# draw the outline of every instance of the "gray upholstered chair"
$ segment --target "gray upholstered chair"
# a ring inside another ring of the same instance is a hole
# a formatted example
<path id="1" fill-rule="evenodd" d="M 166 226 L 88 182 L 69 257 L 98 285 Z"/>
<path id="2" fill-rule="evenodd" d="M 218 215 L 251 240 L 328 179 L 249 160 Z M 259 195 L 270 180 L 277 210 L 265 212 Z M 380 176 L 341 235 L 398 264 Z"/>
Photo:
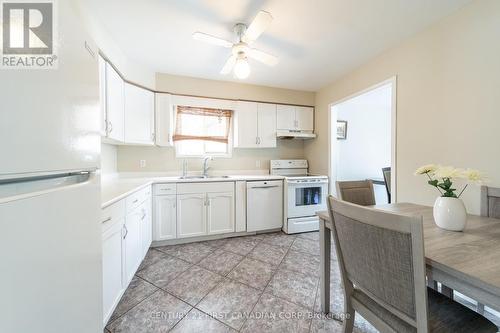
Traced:
<path id="1" fill-rule="evenodd" d="M 345 295 L 344 301 L 345 311 L 351 318 L 344 320 L 344 332 L 352 332 L 355 313 L 357 312 L 381 332 L 497 332 L 497 327 L 479 314 L 433 290 L 426 287 L 422 217 L 401 215 L 373 209 L 338 200 L 330 196 L 328 202 L 330 216 L 333 222 L 333 233 Z"/>
<path id="2" fill-rule="evenodd" d="M 337 193 L 338 197 L 342 200 L 364 206 L 375 205 L 375 197 L 374 193 L 373 184 L 371 180 L 365 180 L 361 181 L 336 181 Z"/>
<path id="3" fill-rule="evenodd" d="M 481 216 L 490 217 L 500 219 L 500 188 L 489 187 L 487 186 L 481 186 L 481 205 L 480 212 Z M 480 314 L 484 314 L 484 304 L 478 302 L 477 306 L 477 310 Z"/>
<path id="4" fill-rule="evenodd" d="M 384 180 L 386 190 L 388 199 L 388 203 L 391 203 L 391 167 L 384 167 L 386 168 L 382 168 L 382 172 Z"/>
<path id="5" fill-rule="evenodd" d="M 500 188 L 489 187 L 487 186 L 481 186 L 481 216 L 485 216 L 500 219 Z"/>

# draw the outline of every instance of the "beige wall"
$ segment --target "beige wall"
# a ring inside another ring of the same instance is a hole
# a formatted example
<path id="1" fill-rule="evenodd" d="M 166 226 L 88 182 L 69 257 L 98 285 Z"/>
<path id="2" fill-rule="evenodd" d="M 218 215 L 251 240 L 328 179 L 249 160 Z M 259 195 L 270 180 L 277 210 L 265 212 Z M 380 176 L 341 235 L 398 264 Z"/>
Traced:
<path id="1" fill-rule="evenodd" d="M 157 73 L 156 78 L 156 90 L 172 93 L 222 98 L 251 100 L 306 105 L 314 105 L 316 95 L 312 92 L 307 92 L 253 85 L 194 78 Z M 211 162 L 212 168 L 218 170 L 248 170 L 269 169 L 269 160 L 281 158 L 304 158 L 304 145 L 302 140 L 278 140 L 278 147 L 266 149 L 233 149 L 232 158 L 218 158 Z M 182 167 L 182 159 L 175 158 L 175 152 L 173 148 L 146 147 L 134 146 L 118 146 L 118 172 L 153 172 L 180 171 Z M 197 171 L 201 169 L 201 159 L 191 159 L 189 163 L 189 169 Z M 140 160 L 146 160 L 146 167 L 140 169 Z"/>
<path id="2" fill-rule="evenodd" d="M 116 173 L 117 171 L 117 147 L 113 145 L 101 143 L 101 170 L 102 174 L 107 174 Z"/>
<path id="3" fill-rule="evenodd" d="M 159 73 L 156 73 L 156 86 L 157 90 L 178 94 L 182 94 L 233 99 L 238 99 L 282 103 L 305 105 L 314 105 L 315 101 L 315 92 L 310 92 L 293 90 L 239 83 L 213 80 L 203 79 Z"/>
<path id="4" fill-rule="evenodd" d="M 233 149 L 233 153 L 231 158 L 217 158 L 210 162 L 210 165 L 213 170 L 269 170 L 269 160 L 283 158 L 304 158 L 303 144 L 301 140 L 278 141 L 278 147 L 266 149 Z M 145 147 L 133 146 L 118 146 L 118 168 L 120 172 L 157 172 L 178 171 L 180 174 L 182 167 L 182 159 L 175 158 L 174 148 Z M 202 167 L 202 158 L 189 159 L 189 171 L 200 171 Z M 146 160 L 146 168 L 140 168 L 140 159 Z M 260 167 L 257 166 L 257 161 L 260 161 Z"/>
<path id="5" fill-rule="evenodd" d="M 316 140 L 305 143 L 305 154 L 310 163 L 313 172 L 328 173 L 328 105 L 343 98 L 391 77 L 397 75 L 397 175 L 398 201 L 408 201 L 427 204 L 432 204 L 436 196 L 435 189 L 425 184 L 425 180 L 412 175 L 414 171 L 420 165 L 431 162 L 481 169 L 488 174 L 492 186 L 500 186 L 500 33 L 500 0 L 476 0 L 443 20 L 352 72 L 343 78 L 317 92 L 316 99 L 316 129 L 318 136 Z M 474 187 L 463 196 L 469 211 L 476 214 L 479 210 L 479 189 Z"/>

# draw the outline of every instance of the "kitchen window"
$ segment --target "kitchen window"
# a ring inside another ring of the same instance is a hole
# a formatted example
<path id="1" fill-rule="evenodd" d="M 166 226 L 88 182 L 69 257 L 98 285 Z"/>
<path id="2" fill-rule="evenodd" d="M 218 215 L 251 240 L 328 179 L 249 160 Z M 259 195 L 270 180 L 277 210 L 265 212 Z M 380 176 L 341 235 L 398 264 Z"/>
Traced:
<path id="1" fill-rule="evenodd" d="M 207 108 L 184 106 L 176 106 L 176 119 L 173 140 L 176 151 L 176 156 L 181 157 L 189 157 L 210 156 L 229 157 L 232 149 L 230 134 L 231 134 L 231 124 L 232 110 Z"/>

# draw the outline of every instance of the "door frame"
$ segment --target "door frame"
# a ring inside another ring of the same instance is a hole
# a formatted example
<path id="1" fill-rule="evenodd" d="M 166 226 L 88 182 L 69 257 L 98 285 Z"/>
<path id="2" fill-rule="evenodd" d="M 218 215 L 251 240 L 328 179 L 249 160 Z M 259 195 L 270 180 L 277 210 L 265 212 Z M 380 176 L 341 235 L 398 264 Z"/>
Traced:
<path id="1" fill-rule="evenodd" d="M 332 172 L 334 165 L 335 154 L 334 145 L 332 139 L 332 134 L 337 132 L 332 129 L 333 120 L 337 118 L 332 109 L 337 105 L 376 89 L 386 85 L 391 85 L 391 167 L 391 202 L 397 202 L 397 120 L 397 76 L 394 76 L 387 79 L 333 102 L 329 104 L 328 109 L 328 174 L 330 187 L 329 194 L 335 194 L 335 185 L 334 172 Z"/>

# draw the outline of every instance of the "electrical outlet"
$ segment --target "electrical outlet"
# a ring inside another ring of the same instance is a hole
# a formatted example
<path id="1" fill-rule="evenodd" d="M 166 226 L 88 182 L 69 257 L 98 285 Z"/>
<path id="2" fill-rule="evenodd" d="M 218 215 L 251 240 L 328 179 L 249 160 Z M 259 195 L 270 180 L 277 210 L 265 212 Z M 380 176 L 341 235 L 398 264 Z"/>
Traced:
<path id="1" fill-rule="evenodd" d="M 261 161 L 260 160 L 256 160 L 255 164 L 256 168 L 261 168 Z"/>
<path id="2" fill-rule="evenodd" d="M 141 168 L 145 168 L 146 166 L 146 160 L 140 160 L 140 166 Z"/>

